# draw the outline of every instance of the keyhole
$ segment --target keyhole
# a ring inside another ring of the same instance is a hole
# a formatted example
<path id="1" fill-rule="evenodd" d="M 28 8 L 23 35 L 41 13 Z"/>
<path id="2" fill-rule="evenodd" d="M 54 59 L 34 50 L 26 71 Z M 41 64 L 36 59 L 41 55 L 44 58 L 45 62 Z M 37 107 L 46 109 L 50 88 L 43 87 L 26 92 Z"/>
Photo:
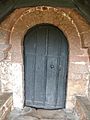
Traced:
<path id="1" fill-rule="evenodd" d="M 54 67 L 54 65 L 50 65 L 50 68 L 53 69 Z"/>

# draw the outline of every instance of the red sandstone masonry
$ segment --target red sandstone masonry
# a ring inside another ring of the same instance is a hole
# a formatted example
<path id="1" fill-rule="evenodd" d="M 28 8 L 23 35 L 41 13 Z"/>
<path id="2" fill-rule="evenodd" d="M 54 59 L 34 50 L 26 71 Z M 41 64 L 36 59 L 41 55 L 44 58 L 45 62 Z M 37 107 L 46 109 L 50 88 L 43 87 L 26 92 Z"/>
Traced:
<path id="1" fill-rule="evenodd" d="M 13 67 L 13 65 L 13 63 L 16 67 L 17 65 L 21 66 L 22 69 L 19 69 L 22 71 L 17 70 L 23 75 L 23 45 L 24 36 L 28 29 L 37 24 L 44 23 L 48 23 L 52 24 L 56 26 L 61 30 L 62 30 L 65 35 L 66 36 L 69 43 L 69 52 L 70 50 L 69 57 L 69 65 L 68 84 L 67 99 L 70 103 L 71 107 L 73 105 L 75 101 L 74 97 L 76 96 L 74 95 L 81 95 L 86 94 L 87 88 L 88 90 L 88 86 L 87 84 L 89 79 L 85 76 L 88 76 L 89 75 L 88 70 L 88 60 L 89 62 L 87 50 L 86 48 L 89 47 L 89 32 L 86 32 L 90 30 L 90 26 L 75 10 L 71 9 L 63 8 L 43 7 L 35 7 L 33 8 L 24 8 L 15 10 L 6 20 L 1 23 L 0 29 L 2 34 L 0 35 L 0 39 L 1 43 L 7 43 L 12 45 L 10 46 L 12 46 L 10 50 L 8 48 L 9 61 Z M 4 81 L 7 80 L 3 74 L 3 69 L 6 69 L 1 65 L 1 75 L 0 75 L 2 79 L 1 80 L 3 84 L 4 82 L 3 89 L 4 90 L 6 90 L 6 86 L 8 86 L 7 82 Z M 16 74 L 9 79 L 12 79 L 14 82 L 13 78 L 15 78 Z M 17 96 L 19 96 L 22 94 L 17 92 Z M 8 72 L 8 74 L 12 74 L 10 73 Z M 3 58 L 2 56 L 3 60 L 5 57 Z M 6 61 L 8 59 L 7 57 Z M 4 61 L 3 64 L 5 64 Z M 13 69 L 12 67 L 12 71 L 13 71 Z M 6 83 L 7 85 L 4 84 Z M 8 83 L 11 84 L 13 83 Z"/>

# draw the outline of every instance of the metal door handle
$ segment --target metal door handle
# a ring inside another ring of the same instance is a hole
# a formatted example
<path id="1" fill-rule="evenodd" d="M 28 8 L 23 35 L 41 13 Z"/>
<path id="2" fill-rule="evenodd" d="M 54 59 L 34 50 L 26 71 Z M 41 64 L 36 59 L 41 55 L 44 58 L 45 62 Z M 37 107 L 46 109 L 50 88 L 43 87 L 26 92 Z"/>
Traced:
<path id="1" fill-rule="evenodd" d="M 50 65 L 50 68 L 53 69 L 54 67 L 54 65 Z"/>

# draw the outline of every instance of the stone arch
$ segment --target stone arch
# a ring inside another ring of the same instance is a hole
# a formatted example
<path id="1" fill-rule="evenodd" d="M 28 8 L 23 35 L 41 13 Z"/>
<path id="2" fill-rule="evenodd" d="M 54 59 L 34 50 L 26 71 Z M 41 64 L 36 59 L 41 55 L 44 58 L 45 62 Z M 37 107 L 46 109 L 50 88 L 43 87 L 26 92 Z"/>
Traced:
<path id="1" fill-rule="evenodd" d="M 12 45 L 11 52 L 11 59 L 14 64 L 12 65 L 14 73 L 13 71 L 12 75 L 13 73 L 14 89 L 13 97 L 14 103 L 14 107 L 18 107 L 22 108 L 24 104 L 24 83 L 23 64 L 23 47 L 22 43 L 24 39 L 24 37 L 27 31 L 32 27 L 37 24 L 46 23 L 51 24 L 57 27 L 61 30 L 62 30 L 66 37 L 68 41 L 69 45 L 69 50 L 70 54 L 69 57 L 69 61 L 71 61 L 73 56 L 78 54 L 78 55 L 82 54 L 82 50 L 80 49 L 81 43 L 81 38 L 77 27 L 72 18 L 60 8 L 46 7 L 36 7 L 34 8 L 30 8 L 24 12 L 23 13 L 17 20 L 13 26 L 11 32 L 10 37 L 10 41 L 8 42 Z M 67 94 L 67 106 L 69 105 L 70 97 L 69 99 L 69 94 Z M 68 86 L 68 91 L 70 91 L 70 89 Z M 70 65 L 69 67 L 69 73 L 70 71 Z M 70 75 L 67 77 L 70 78 Z M 17 103 L 16 101 L 18 101 L 18 105 Z M 69 85 L 69 82 L 68 83 Z"/>
<path id="2" fill-rule="evenodd" d="M 71 19 L 67 13 L 66 13 L 61 9 L 54 8 L 50 7 L 37 7 L 35 8 L 31 8 L 25 11 L 17 20 L 13 26 L 11 31 L 10 38 L 10 43 L 12 46 L 12 50 L 17 51 L 15 48 L 16 46 L 20 47 L 22 43 L 22 41 L 24 37 L 24 36 L 28 29 L 29 29 L 33 26 L 37 24 L 46 23 L 52 24 L 56 26 L 61 30 L 62 30 L 65 35 L 67 38 L 70 45 L 70 48 L 75 48 L 75 46 L 73 44 L 74 37 L 76 39 L 76 43 L 78 43 L 77 48 L 78 46 L 78 50 L 80 45 L 81 47 L 81 41 L 80 41 L 81 39 L 78 29 L 76 25 L 72 19 L 72 17 Z"/>

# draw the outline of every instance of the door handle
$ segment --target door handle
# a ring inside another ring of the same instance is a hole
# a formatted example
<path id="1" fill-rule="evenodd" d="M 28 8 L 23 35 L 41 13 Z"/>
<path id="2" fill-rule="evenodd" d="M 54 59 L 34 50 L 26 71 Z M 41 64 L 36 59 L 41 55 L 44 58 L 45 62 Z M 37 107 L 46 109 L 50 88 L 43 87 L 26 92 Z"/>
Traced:
<path id="1" fill-rule="evenodd" d="M 53 69 L 54 67 L 54 65 L 50 65 L 50 68 Z"/>

